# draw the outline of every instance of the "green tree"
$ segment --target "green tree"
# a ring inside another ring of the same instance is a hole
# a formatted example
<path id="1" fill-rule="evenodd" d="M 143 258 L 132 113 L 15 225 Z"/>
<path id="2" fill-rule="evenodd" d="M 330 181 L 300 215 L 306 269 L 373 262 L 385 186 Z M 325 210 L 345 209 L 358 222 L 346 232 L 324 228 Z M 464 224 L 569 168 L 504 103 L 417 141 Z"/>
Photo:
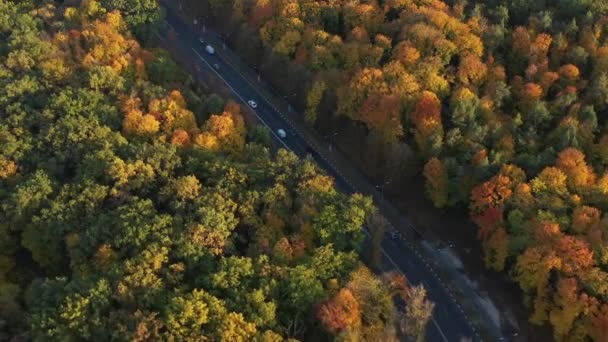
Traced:
<path id="1" fill-rule="evenodd" d="M 26 320 L 31 340 L 40 341 L 48 339 L 68 340 L 98 338 L 109 338 L 110 332 L 107 328 L 106 312 L 110 309 L 110 300 L 111 290 L 107 281 L 103 279 L 96 282 L 69 282 L 64 278 L 34 282 L 27 294 L 29 311 Z"/>
<path id="2" fill-rule="evenodd" d="M 285 293 L 290 310 L 297 315 L 307 313 L 312 307 L 312 305 L 320 301 L 324 296 L 324 292 L 323 285 L 317 277 L 316 270 L 300 265 L 290 270 L 289 275 L 284 288 Z"/>
<path id="3" fill-rule="evenodd" d="M 208 301 L 218 301 L 203 290 L 195 290 L 183 296 L 176 296 L 170 299 L 169 303 L 166 309 L 165 317 L 168 337 L 176 339 L 190 339 L 188 340 L 204 339 L 205 326 L 209 323 L 211 315 L 209 311 L 217 308 L 209 308 Z M 222 314 L 215 311 L 214 315 Z"/>
<path id="4" fill-rule="evenodd" d="M 151 61 L 145 64 L 146 70 L 152 82 L 166 86 L 171 86 L 179 82 L 186 82 L 187 76 L 183 71 L 172 59 L 168 52 L 162 50 L 154 51 L 154 59 Z"/>

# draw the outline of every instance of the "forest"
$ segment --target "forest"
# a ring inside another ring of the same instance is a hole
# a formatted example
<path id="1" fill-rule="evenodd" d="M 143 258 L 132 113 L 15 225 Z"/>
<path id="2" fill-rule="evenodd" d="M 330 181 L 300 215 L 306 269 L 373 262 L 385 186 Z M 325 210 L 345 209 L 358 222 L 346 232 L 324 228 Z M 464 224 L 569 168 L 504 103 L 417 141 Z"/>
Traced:
<path id="1" fill-rule="evenodd" d="M 426 197 L 440 210 L 454 208 L 470 216 L 483 251 L 482 258 L 489 269 L 506 273 L 521 288 L 531 323 L 551 326 L 555 341 L 605 341 L 608 334 L 608 75 L 608 0 L 509 1 L 487 0 L 301 0 L 180 0 L 190 15 L 214 24 L 228 43 L 278 91 L 304 115 L 305 120 L 323 134 L 350 134 L 366 137 L 356 149 L 365 155 L 362 168 L 377 179 L 388 179 L 395 189 L 405 189 L 415 176 L 425 179 Z"/>
<path id="2" fill-rule="evenodd" d="M 422 286 L 411 286 L 402 275 L 373 273 L 362 261 L 363 224 L 380 220 L 370 198 L 357 194 L 346 195 L 335 190 L 333 181 L 309 159 L 299 159 L 289 151 L 271 149 L 270 132 L 259 126 L 245 124 L 240 106 L 200 85 L 163 50 L 148 45 L 163 16 L 155 0 L 111 1 L 0 1 L 0 242 L 0 340 L 25 341 L 295 341 L 299 340 L 392 341 L 408 336 L 411 340 L 421 340 L 433 308 Z M 396 306 L 396 297 L 408 304 L 402 313 Z"/>

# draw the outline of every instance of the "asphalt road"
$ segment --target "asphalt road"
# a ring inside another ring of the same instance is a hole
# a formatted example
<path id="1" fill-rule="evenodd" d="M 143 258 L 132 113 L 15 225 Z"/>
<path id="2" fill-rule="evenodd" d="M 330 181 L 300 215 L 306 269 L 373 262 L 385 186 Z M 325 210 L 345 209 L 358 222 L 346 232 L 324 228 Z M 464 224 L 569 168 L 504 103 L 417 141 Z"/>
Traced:
<path id="1" fill-rule="evenodd" d="M 265 125 L 272 133 L 274 139 L 283 147 L 292 151 L 300 157 L 304 157 L 314 149 L 300 131 L 290 125 L 290 121 L 272 106 L 256 88 L 255 84 L 243 77 L 226 59 L 222 58 L 223 46 L 214 46 L 216 54 L 208 54 L 205 50 L 205 46 L 199 42 L 200 37 L 206 41 L 218 39 L 215 33 L 207 29 L 205 33 L 196 33 L 177 16 L 168 8 L 166 20 L 170 28 L 176 32 L 176 43 L 185 51 L 191 54 L 193 63 L 200 63 L 202 68 L 206 68 L 205 72 L 211 72 L 224 81 L 238 99 L 242 101 L 243 106 L 248 106 L 247 101 L 252 99 L 258 104 L 254 111 L 261 124 Z M 419 254 L 400 239 L 393 240 L 387 237 L 382 243 L 387 270 L 396 269 L 403 273 L 412 284 L 423 284 L 427 291 L 428 297 L 436 304 L 432 319 L 427 328 L 426 341 L 460 341 L 464 338 L 476 341 L 481 340 L 469 321 L 455 302 L 453 298 Z M 334 177 L 339 190 L 348 193 L 358 192 L 350 182 L 329 162 L 318 153 L 314 151 L 311 155 L 327 173 Z M 288 130 L 288 136 L 282 140 L 277 134 L 278 129 Z"/>

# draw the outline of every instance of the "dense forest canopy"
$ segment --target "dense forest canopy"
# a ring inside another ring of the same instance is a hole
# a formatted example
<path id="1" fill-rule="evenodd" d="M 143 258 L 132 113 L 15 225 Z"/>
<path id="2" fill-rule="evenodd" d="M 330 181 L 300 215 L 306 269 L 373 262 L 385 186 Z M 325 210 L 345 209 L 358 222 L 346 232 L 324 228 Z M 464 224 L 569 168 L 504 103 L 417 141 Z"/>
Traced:
<path id="1" fill-rule="evenodd" d="M 399 334 L 422 336 L 432 308 L 422 287 L 410 287 L 402 276 L 377 276 L 361 264 L 362 226 L 376 212 L 369 197 L 337 193 L 332 180 L 310 160 L 301 160 L 286 150 L 270 153 L 268 130 L 246 126 L 237 104 L 202 89 L 163 50 L 143 48 L 129 30 L 144 35 L 159 25 L 160 13 L 156 1 L 83 1 L 75 7 L 49 1 L 0 1 L 0 246 L 0 340 L 65 341 L 87 340 L 174 341 L 277 341 L 301 339 L 395 340 Z M 393 299 L 399 295 L 411 304 L 407 314 L 399 317 Z"/>
<path id="2" fill-rule="evenodd" d="M 321 131 L 336 130 L 336 122 L 360 128 L 367 134 L 365 168 L 375 170 L 376 175 L 404 188 L 413 173 L 421 172 L 425 178 L 427 194 L 437 208 L 469 208 L 483 247 L 486 266 L 499 271 L 507 270 L 524 292 L 533 323 L 553 325 L 555 340 L 605 340 L 608 329 L 608 151 L 608 0 L 513 1 L 367 0 L 356 1 L 268 0 L 192 0 L 185 2 L 191 15 L 214 20 L 224 36 L 249 63 L 256 67 L 303 112 L 306 120 Z"/>

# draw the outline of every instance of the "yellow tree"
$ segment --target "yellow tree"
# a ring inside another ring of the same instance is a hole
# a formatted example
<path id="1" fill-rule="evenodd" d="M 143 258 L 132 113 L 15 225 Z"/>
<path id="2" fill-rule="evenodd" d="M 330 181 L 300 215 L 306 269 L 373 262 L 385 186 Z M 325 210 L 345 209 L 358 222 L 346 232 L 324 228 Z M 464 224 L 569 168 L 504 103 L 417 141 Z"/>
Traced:
<path id="1" fill-rule="evenodd" d="M 164 98 L 151 100 L 148 106 L 149 114 L 154 115 L 161 124 L 162 129 L 164 133 L 169 135 L 172 134 L 175 129 L 180 129 L 194 135 L 198 133 L 198 127 L 193 113 L 186 108 L 186 101 L 178 90 L 173 90 Z"/>
<path id="2" fill-rule="evenodd" d="M 0 180 L 9 178 L 17 173 L 17 167 L 16 163 L 10 160 L 2 159 L 0 159 Z"/>
<path id="3" fill-rule="evenodd" d="M 566 174 L 568 178 L 568 185 L 571 190 L 579 192 L 593 185 L 596 180 L 596 176 L 591 167 L 586 163 L 584 154 L 576 148 L 567 148 L 559 153 L 558 158 L 555 165 Z"/>
<path id="4" fill-rule="evenodd" d="M 80 36 L 83 46 L 86 46 L 86 53 L 83 57 L 82 64 L 86 67 L 92 67 L 96 65 L 100 65 L 111 66 L 117 73 L 126 69 L 141 53 L 141 49 L 137 41 L 133 40 L 122 34 L 119 30 L 122 26 L 119 12 L 110 12 L 101 20 L 97 20 L 85 26 Z"/>
<path id="5" fill-rule="evenodd" d="M 292 57 L 296 50 L 297 46 L 300 42 L 302 38 L 301 33 L 295 30 L 290 30 L 285 33 L 279 40 L 274 47 L 273 51 L 288 57 Z"/>
<path id="6" fill-rule="evenodd" d="M 396 61 L 391 61 L 383 66 L 382 70 L 384 79 L 389 88 L 390 92 L 394 95 L 405 101 L 413 100 L 420 90 L 420 88 L 415 76 L 407 72 L 403 64 Z"/>
<path id="7" fill-rule="evenodd" d="M 228 111 L 224 111 L 221 115 L 212 115 L 206 122 L 202 133 L 198 134 L 195 139 L 195 144 L 204 148 L 212 150 L 220 150 L 235 154 L 240 154 L 243 150 L 245 143 L 245 137 L 246 131 L 244 121 L 240 114 L 234 114 Z"/>
<path id="8" fill-rule="evenodd" d="M 534 299 L 534 309 L 530 321 L 536 324 L 542 324 L 547 318 L 549 306 L 547 295 L 547 287 L 551 271 L 561 268 L 561 260 L 554 252 L 542 247 L 533 247 L 527 249 L 523 254 L 518 257 L 514 270 L 514 275 L 523 290 Z"/>
<path id="9" fill-rule="evenodd" d="M 256 325 L 253 323 L 247 322 L 241 313 L 229 312 L 221 321 L 218 330 L 220 337 L 219 341 L 224 342 L 244 342 L 251 341 L 257 331 Z"/>
<path id="10" fill-rule="evenodd" d="M 123 121 L 123 133 L 128 136 L 150 136 L 158 132 L 160 128 L 160 124 L 153 115 L 145 114 L 139 109 L 140 101 L 138 98 L 130 98 L 123 101 L 122 111 L 125 115 Z"/>
<path id="11" fill-rule="evenodd" d="M 585 309 L 587 302 L 587 296 L 584 294 L 579 295 L 578 290 L 578 286 L 576 278 L 561 278 L 557 285 L 557 291 L 554 295 L 553 307 L 550 312 L 549 317 L 551 323 L 554 329 L 554 336 L 556 341 L 562 341 L 568 334 L 571 330 L 576 319 Z"/>
<path id="12" fill-rule="evenodd" d="M 341 87 L 338 90 L 338 105 L 337 112 L 350 118 L 357 119 L 356 115 L 361 105 L 365 100 L 369 94 L 375 94 L 379 95 L 383 94 L 387 94 L 389 90 L 384 78 L 382 70 L 375 68 L 364 68 L 353 76 L 347 86 Z"/>

